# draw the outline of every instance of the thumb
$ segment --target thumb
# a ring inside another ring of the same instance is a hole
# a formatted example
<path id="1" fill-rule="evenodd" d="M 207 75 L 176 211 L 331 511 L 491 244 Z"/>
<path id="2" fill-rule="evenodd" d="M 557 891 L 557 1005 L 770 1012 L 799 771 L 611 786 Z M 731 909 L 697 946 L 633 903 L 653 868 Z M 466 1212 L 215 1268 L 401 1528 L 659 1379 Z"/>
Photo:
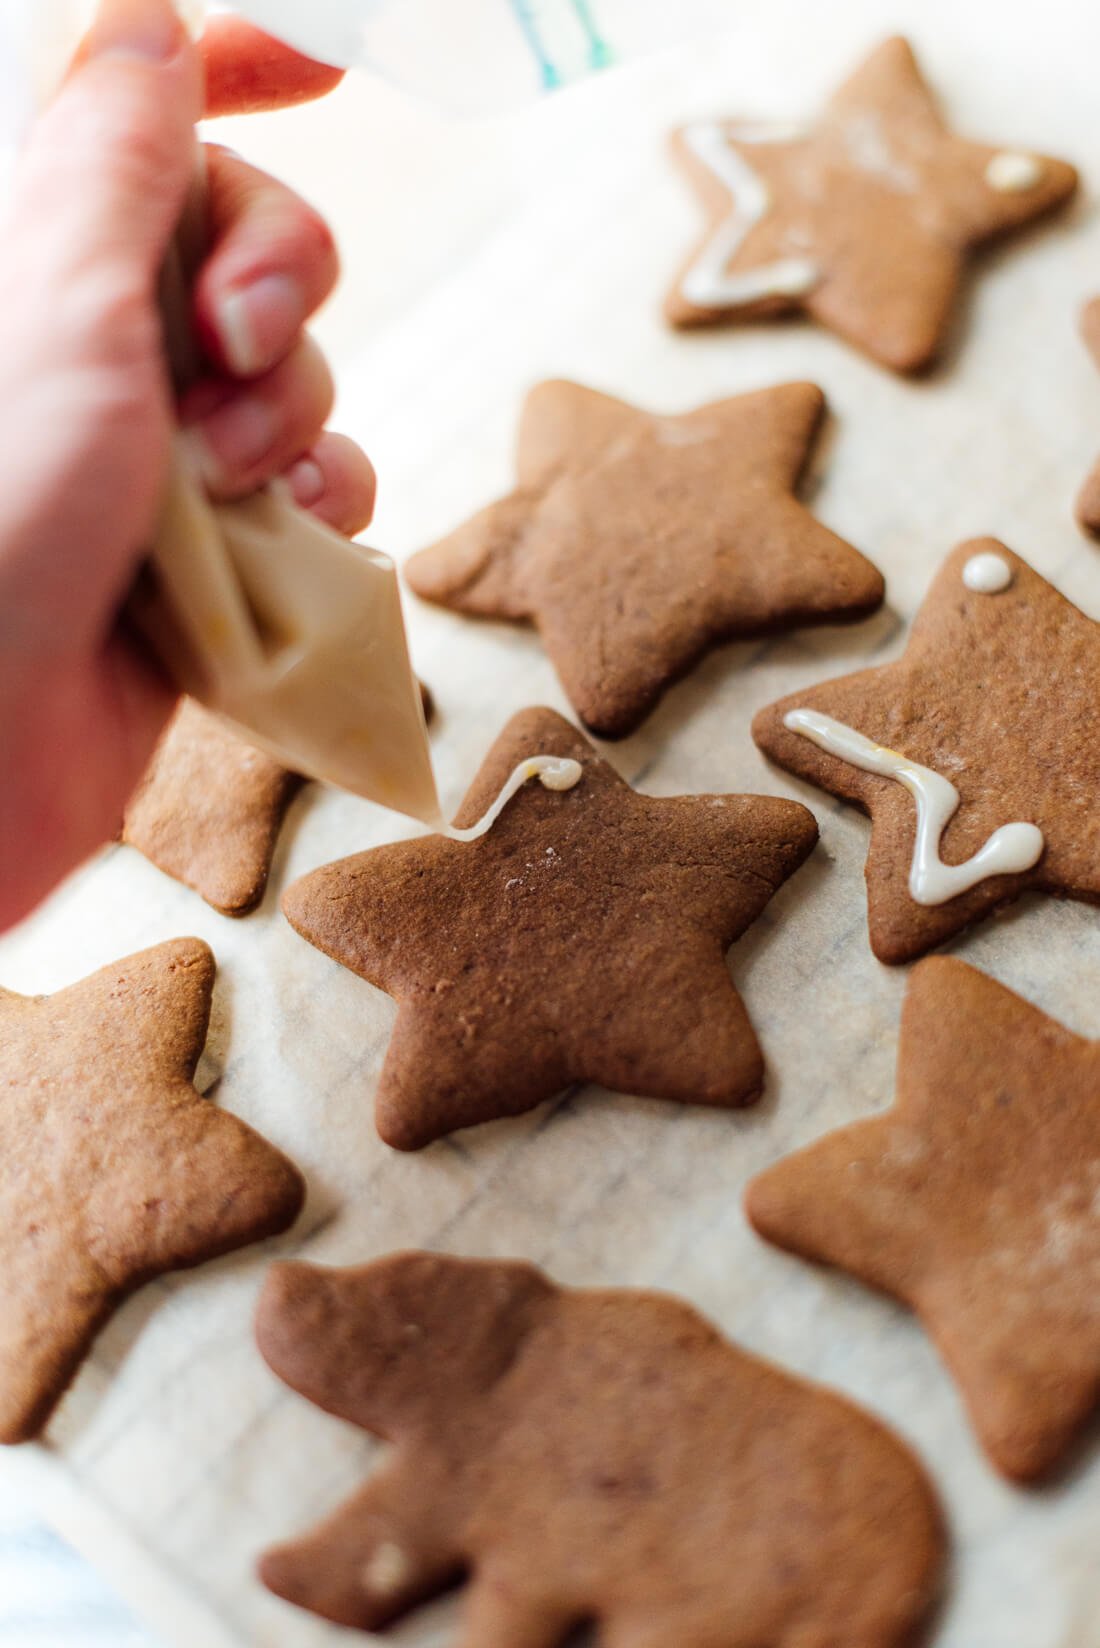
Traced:
<path id="1" fill-rule="evenodd" d="M 202 70 L 171 0 L 102 0 L 95 21 L 60 92 L 32 130 L 16 185 L 15 219 L 47 226 L 45 252 L 55 276 L 67 268 L 86 275 L 90 264 L 104 264 L 151 292 L 182 209 L 194 163 L 194 126 L 202 111 Z"/>

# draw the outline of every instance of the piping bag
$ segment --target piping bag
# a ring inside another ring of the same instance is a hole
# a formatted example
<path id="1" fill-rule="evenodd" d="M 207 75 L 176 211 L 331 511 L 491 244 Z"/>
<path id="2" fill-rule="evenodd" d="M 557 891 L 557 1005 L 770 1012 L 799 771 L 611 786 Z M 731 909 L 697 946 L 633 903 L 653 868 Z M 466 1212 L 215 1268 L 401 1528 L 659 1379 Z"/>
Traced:
<path id="1" fill-rule="evenodd" d="M 419 688 L 409 660 L 395 564 L 386 556 L 342 537 L 295 505 L 287 488 L 278 482 L 240 503 L 212 504 L 177 435 L 153 544 L 125 607 L 125 616 L 141 632 L 175 684 L 234 724 L 246 738 L 298 773 L 328 781 L 434 826 L 442 823 Z M 8 82 L 15 67 L 24 123 L 47 100 L 71 61 L 95 5 L 79 0 L 0 0 L 7 50 L 0 52 Z M 201 369 L 190 325 L 190 278 L 202 254 L 205 232 L 205 192 L 197 143 L 192 192 L 161 281 L 167 351 L 178 391 Z"/>
<path id="2" fill-rule="evenodd" d="M 280 482 L 241 502 L 213 504 L 177 438 L 155 538 L 125 609 L 177 686 L 218 713 L 292 771 L 327 781 L 437 827 L 442 823 L 419 688 L 409 660 L 396 568 L 388 556 L 345 539 L 300 509 Z M 239 0 L 229 8 L 314 58 L 343 67 L 370 66 L 452 110 L 505 108 L 607 66 L 617 56 L 603 25 L 610 20 L 629 51 L 654 45 L 653 21 L 667 29 L 669 9 L 661 0 L 464 0 L 462 36 L 455 38 L 453 0 Z M 94 10 L 94 0 L 0 0 L 0 110 L 15 112 L 14 138 L 60 82 Z M 205 212 L 201 164 L 197 158 L 195 184 L 164 274 L 161 296 L 168 350 L 177 392 L 194 380 L 201 368 L 190 326 L 189 282 L 202 256 Z M 196 26 L 205 8 L 199 0 L 176 0 L 187 21 Z"/>

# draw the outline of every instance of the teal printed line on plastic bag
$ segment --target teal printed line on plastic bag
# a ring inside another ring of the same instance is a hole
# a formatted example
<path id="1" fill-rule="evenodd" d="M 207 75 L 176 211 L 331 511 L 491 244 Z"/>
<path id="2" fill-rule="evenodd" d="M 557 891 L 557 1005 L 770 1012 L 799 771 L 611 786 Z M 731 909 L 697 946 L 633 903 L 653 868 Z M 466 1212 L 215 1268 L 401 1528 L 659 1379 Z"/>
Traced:
<path id="1" fill-rule="evenodd" d="M 613 54 L 596 21 L 591 0 L 511 0 L 514 12 L 538 66 L 543 86 L 547 90 L 556 89 L 582 74 L 600 70 L 613 63 Z"/>

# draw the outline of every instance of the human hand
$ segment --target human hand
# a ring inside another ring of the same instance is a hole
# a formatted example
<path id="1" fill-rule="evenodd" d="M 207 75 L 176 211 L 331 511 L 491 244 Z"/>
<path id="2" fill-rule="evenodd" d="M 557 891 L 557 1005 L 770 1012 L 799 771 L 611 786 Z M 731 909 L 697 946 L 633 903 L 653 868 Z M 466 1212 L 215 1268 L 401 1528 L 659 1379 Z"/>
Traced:
<path id="1" fill-rule="evenodd" d="M 328 367 L 302 328 L 336 281 L 337 259 L 326 225 L 294 195 L 223 149 L 208 150 L 211 245 L 194 290 L 194 323 L 211 368 L 176 412 L 167 375 L 157 301 L 158 276 L 183 206 L 194 161 L 193 127 L 202 110 L 204 65 L 211 112 L 272 106 L 322 92 L 339 79 L 231 19 L 218 20 L 197 51 L 184 36 L 169 0 L 104 0 L 79 62 L 33 131 L 19 168 L 0 268 L 0 775 L 0 931 L 29 911 L 59 879 L 116 832 L 118 819 L 174 703 L 174 693 L 116 619 L 153 532 L 173 428 L 182 415 L 210 487 L 219 496 L 239 496 L 284 473 L 299 502 L 345 533 L 361 530 L 373 512 L 374 476 L 366 457 L 348 440 L 323 432 L 333 397 Z"/>

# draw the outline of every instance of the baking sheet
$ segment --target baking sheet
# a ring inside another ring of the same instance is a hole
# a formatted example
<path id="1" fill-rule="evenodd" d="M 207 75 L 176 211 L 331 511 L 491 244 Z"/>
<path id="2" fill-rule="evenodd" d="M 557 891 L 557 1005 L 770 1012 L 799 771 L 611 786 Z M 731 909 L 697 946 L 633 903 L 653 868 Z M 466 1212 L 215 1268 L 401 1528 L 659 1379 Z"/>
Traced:
<path id="1" fill-rule="evenodd" d="M 755 1110 L 730 1116 L 582 1089 L 525 1117 L 463 1134 L 412 1158 L 387 1151 L 371 1128 L 371 1098 L 395 1011 L 388 999 L 298 940 L 277 912 L 277 894 L 294 874 L 413 829 L 353 798 L 309 787 L 292 807 L 263 909 L 239 924 L 218 916 L 127 848 L 112 848 L 0 945 L 0 979 L 20 992 L 52 991 L 120 955 L 180 933 L 206 937 L 221 963 L 203 1084 L 299 1161 L 311 1184 L 306 1214 L 290 1237 L 144 1289 L 109 1326 L 42 1445 L 3 1453 L 0 1470 L 40 1498 L 47 1514 L 112 1575 L 166 1642 L 221 1648 L 332 1648 L 347 1637 L 267 1596 L 251 1576 L 256 1553 L 318 1517 L 361 1480 L 376 1452 L 371 1442 L 282 1389 L 254 1351 L 249 1322 L 266 1263 L 277 1254 L 348 1264 L 406 1245 L 537 1260 L 566 1284 L 661 1286 L 687 1297 L 743 1345 L 845 1391 L 897 1427 L 929 1463 L 947 1506 L 956 1550 L 951 1589 L 934 1648 L 1100 1648 L 1100 1432 L 1057 1486 L 1027 1493 L 1000 1483 L 977 1450 L 936 1353 L 910 1316 L 867 1291 L 768 1249 L 748 1230 L 739 1205 L 745 1179 L 792 1148 L 891 1101 L 897 1019 L 907 971 L 882 968 L 867 949 L 862 873 L 867 821 L 766 765 L 746 733 L 751 713 L 783 692 L 896 653 L 933 571 L 951 544 L 972 533 L 998 533 L 1085 609 L 1100 616 L 1100 553 L 1073 526 L 1071 496 L 1100 446 L 1100 382 L 1075 333 L 1079 303 L 1100 286 L 1100 224 L 1090 195 L 1059 223 L 983 260 L 947 370 L 919 386 L 901 382 L 805 325 L 673 336 L 657 317 L 662 290 L 700 224 L 695 204 L 663 157 L 663 132 L 681 118 L 709 114 L 800 115 L 812 109 L 884 30 L 872 0 L 828 8 L 774 2 L 711 45 L 642 64 L 499 133 L 447 136 L 423 115 L 417 166 L 461 176 L 455 158 L 490 145 L 497 193 L 478 197 L 475 244 L 404 204 L 375 222 L 378 258 L 403 224 L 447 271 L 369 347 L 345 351 L 340 422 L 368 445 L 383 481 L 373 542 L 404 555 L 508 486 L 515 412 L 530 382 L 562 374 L 669 412 L 766 383 L 811 376 L 827 389 L 834 416 L 808 488 L 820 517 L 876 559 L 889 578 L 888 609 L 864 624 L 730 647 L 711 657 L 611 759 L 651 794 L 722 788 L 797 796 L 818 814 L 823 844 L 730 955 L 768 1059 L 768 1090 Z M 912 2 L 893 6 L 962 130 L 1071 156 L 1100 184 L 1094 104 L 1100 21 L 1067 0 L 1042 9 Z M 456 801 L 507 714 L 532 702 L 568 709 L 533 634 L 412 607 L 413 651 L 442 711 L 434 739 L 443 794 Z M 1100 920 L 1095 909 L 1029 898 L 951 947 L 1085 1034 L 1100 1036 Z M 445 1644 L 453 1603 L 440 1603 L 386 1638 L 406 1648 Z M 356 334 L 346 293 L 343 342 Z"/>

